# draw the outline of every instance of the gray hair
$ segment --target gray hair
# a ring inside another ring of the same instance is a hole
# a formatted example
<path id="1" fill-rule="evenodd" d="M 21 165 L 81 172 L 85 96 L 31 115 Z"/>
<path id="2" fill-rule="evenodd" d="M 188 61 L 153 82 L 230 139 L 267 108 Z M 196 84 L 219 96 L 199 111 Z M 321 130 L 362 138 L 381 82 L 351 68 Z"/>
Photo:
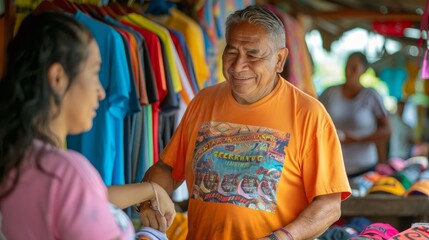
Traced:
<path id="1" fill-rule="evenodd" d="M 284 26 L 280 19 L 276 15 L 270 11 L 260 6 L 249 6 L 244 9 L 236 11 L 227 18 L 226 23 L 226 38 L 228 37 L 229 31 L 232 25 L 245 21 L 246 21 L 252 24 L 256 24 L 265 28 L 268 32 L 271 38 L 277 47 L 281 48 L 285 47 L 286 40 L 285 37 L 285 31 Z"/>

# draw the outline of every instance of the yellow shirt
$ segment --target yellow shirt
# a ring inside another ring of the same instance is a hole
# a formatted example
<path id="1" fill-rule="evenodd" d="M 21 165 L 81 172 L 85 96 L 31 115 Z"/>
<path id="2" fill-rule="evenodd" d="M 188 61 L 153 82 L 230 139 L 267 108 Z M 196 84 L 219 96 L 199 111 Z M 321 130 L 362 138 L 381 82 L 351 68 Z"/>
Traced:
<path id="1" fill-rule="evenodd" d="M 204 86 L 204 83 L 210 75 L 209 69 L 207 64 L 205 60 L 204 43 L 204 39 L 202 31 L 199 25 L 195 21 L 185 14 L 178 9 L 172 8 L 170 11 L 170 16 L 164 23 L 168 27 L 172 29 L 180 32 L 183 34 L 191 55 L 196 76 L 198 84 L 201 90 Z"/>
<path id="2" fill-rule="evenodd" d="M 170 72 L 173 83 L 175 93 L 179 93 L 182 89 L 181 81 L 178 70 L 175 60 L 174 53 L 173 51 L 175 51 L 173 43 L 169 34 L 167 30 L 161 26 L 136 13 L 131 13 L 121 18 L 121 20 L 134 24 L 151 31 L 155 33 L 159 37 L 161 42 L 162 42 L 165 49 L 166 57 L 169 64 L 166 70 Z"/>

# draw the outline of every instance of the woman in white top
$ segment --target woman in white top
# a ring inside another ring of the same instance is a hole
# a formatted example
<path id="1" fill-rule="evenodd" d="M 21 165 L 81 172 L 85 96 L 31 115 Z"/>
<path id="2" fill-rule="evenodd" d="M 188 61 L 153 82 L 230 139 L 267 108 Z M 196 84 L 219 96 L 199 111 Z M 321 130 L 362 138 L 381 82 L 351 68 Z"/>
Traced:
<path id="1" fill-rule="evenodd" d="M 353 177 L 375 169 L 375 167 L 379 161 L 377 150 L 377 142 L 387 144 L 390 133 L 390 126 L 388 117 L 388 113 L 384 106 L 382 98 L 374 89 L 362 86 L 359 80 L 361 75 L 368 69 L 368 62 L 364 54 L 357 52 L 353 52 L 348 58 L 345 71 L 346 79 L 345 84 L 330 87 L 325 90 L 321 95 L 319 99 L 324 105 L 329 113 L 338 131 L 342 147 L 346 170 L 349 177 Z"/>

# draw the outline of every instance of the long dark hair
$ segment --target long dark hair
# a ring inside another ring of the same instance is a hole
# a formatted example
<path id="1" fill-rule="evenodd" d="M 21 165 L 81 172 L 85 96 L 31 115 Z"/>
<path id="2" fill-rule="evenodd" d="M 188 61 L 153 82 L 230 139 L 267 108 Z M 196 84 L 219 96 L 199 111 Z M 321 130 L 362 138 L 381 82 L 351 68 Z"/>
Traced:
<path id="1" fill-rule="evenodd" d="M 30 14 L 22 23 L 16 35 L 9 44 L 7 50 L 7 64 L 5 76 L 0 82 L 0 187 L 0 200 L 12 192 L 19 181 L 20 167 L 26 150 L 32 145 L 32 141 L 37 138 L 46 143 L 57 145 L 58 141 L 49 129 L 52 100 L 58 107 L 61 99 L 56 97 L 50 86 L 48 79 L 48 68 L 55 63 L 61 64 L 69 79 L 68 88 L 80 71 L 82 66 L 88 55 L 88 45 L 93 38 L 88 29 L 65 13 L 55 12 L 44 12 L 39 14 Z M 37 168 L 45 173 L 40 164 L 41 159 L 37 158 Z M 11 177 L 11 170 L 17 170 Z M 5 183 L 11 179 L 12 184 Z M 6 184 L 10 187 L 4 188 Z"/>

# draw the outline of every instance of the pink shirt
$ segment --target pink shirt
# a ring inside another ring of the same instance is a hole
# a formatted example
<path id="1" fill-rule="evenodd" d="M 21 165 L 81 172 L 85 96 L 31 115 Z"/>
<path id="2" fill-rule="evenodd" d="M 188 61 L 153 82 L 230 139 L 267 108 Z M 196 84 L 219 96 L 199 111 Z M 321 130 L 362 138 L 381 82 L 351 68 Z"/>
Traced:
<path id="1" fill-rule="evenodd" d="M 36 140 L 31 149 L 26 152 L 18 185 L 8 197 L 0 202 L 1 223 L 0 230 L 7 239 L 81 239 L 111 239 L 120 237 L 120 239 L 134 239 L 134 233 L 132 225 L 129 219 L 122 210 L 116 208 L 107 201 L 107 190 L 98 173 L 86 158 L 77 152 L 60 150 Z M 38 156 L 40 160 L 41 166 L 49 175 L 39 170 L 35 161 Z"/>

